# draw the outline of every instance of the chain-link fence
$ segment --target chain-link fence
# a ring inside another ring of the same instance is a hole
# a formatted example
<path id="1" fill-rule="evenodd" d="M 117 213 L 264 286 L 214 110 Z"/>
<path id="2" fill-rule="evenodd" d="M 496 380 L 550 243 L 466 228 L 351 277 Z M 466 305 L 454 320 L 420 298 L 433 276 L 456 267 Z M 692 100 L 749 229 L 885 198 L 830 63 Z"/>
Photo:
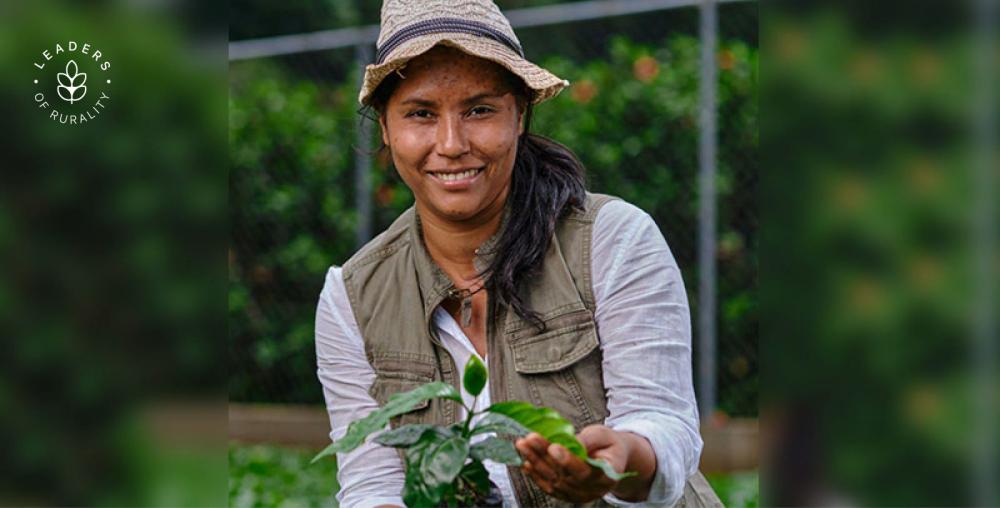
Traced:
<path id="1" fill-rule="evenodd" d="M 747 416 L 757 413 L 757 247 L 758 243 L 757 156 L 758 19 L 756 1 L 723 2 L 618 0 L 524 7 L 535 2 L 497 2 L 510 18 L 529 58 L 571 81 L 572 87 L 537 109 L 532 130 L 556 139 L 574 150 L 588 169 L 588 190 L 617 195 L 647 211 L 661 228 L 681 268 L 691 304 L 695 349 L 695 381 L 703 411 L 719 409 L 730 415 Z M 377 9 L 359 1 L 353 15 L 360 26 L 300 35 L 231 42 L 230 129 L 230 399 L 243 402 L 318 403 L 323 399 L 315 373 L 313 330 L 315 308 L 328 266 L 342 263 L 361 245 L 412 204 L 412 196 L 387 161 L 376 154 L 378 130 L 358 115 L 356 102 L 361 65 L 371 61 L 377 29 Z M 701 86 L 715 74 L 714 87 Z"/>

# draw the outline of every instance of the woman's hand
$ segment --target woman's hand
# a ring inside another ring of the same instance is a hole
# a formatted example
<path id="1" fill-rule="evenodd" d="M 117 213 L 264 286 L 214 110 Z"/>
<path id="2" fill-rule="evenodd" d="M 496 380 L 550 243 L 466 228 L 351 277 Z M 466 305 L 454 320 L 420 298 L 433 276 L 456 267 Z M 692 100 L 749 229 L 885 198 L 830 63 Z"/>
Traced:
<path id="1" fill-rule="evenodd" d="M 525 461 L 521 469 L 545 492 L 563 500 L 579 503 L 592 501 L 600 498 L 610 491 L 622 500 L 639 501 L 646 499 L 656 467 L 656 460 L 651 447 L 646 439 L 629 432 L 619 432 L 602 425 L 589 425 L 576 436 L 587 450 L 589 457 L 606 460 L 617 472 L 636 471 L 639 475 L 616 482 L 571 453 L 563 446 L 550 443 L 537 433 L 532 433 L 516 442 L 516 447 Z"/>

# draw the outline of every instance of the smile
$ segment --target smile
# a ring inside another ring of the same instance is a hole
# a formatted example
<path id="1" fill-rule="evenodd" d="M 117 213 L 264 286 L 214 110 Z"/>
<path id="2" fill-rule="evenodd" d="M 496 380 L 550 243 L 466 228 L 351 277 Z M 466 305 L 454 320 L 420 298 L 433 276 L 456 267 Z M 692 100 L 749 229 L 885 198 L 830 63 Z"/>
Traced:
<path id="1" fill-rule="evenodd" d="M 451 172 L 430 172 L 434 177 L 444 182 L 458 182 L 472 179 L 485 169 L 483 168 L 479 168 L 477 169 L 472 169 L 457 173 Z"/>

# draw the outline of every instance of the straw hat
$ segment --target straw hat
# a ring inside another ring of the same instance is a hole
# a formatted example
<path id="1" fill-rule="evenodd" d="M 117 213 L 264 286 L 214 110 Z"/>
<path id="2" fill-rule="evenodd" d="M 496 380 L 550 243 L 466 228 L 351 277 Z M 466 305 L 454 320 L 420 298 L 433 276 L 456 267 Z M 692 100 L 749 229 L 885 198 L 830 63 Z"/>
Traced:
<path id="1" fill-rule="evenodd" d="M 408 61 L 438 44 L 449 45 L 468 53 L 497 63 L 521 78 L 534 92 L 533 102 L 537 104 L 558 94 L 569 82 L 526 60 L 519 42 L 506 18 L 492 0 L 385 0 L 381 10 L 381 21 L 375 63 L 367 65 L 359 100 L 362 105 L 367 105 L 372 93 L 387 75 L 405 66 Z"/>

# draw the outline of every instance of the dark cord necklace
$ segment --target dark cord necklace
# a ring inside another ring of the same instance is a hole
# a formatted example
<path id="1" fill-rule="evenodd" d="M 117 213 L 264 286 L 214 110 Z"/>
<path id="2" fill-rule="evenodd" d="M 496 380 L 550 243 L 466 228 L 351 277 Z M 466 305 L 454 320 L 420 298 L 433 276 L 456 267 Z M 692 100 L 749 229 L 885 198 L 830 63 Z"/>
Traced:
<path id="1" fill-rule="evenodd" d="M 461 299 L 460 314 L 462 327 L 469 327 L 471 323 L 472 305 L 472 296 L 485 288 L 487 284 L 483 283 L 480 287 L 473 291 L 467 289 L 460 289 L 453 287 L 449 290 L 447 295 L 449 299 Z"/>

